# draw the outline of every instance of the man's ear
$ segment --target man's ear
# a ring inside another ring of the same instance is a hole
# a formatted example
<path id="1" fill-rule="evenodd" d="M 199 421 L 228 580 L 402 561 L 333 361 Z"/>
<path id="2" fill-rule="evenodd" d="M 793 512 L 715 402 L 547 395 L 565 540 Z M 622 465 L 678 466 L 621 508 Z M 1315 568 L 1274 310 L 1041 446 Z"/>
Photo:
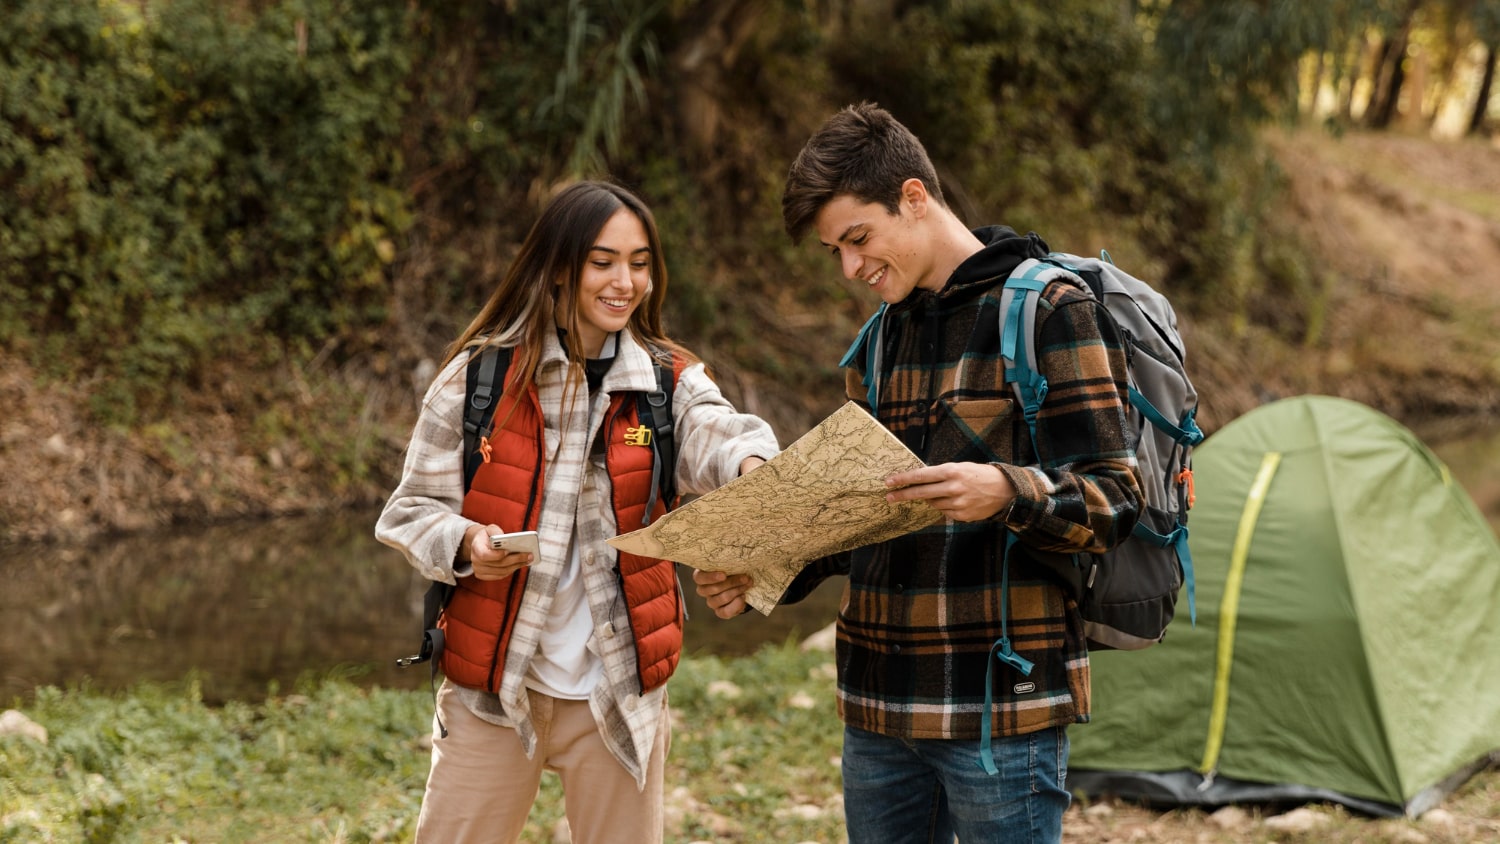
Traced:
<path id="1" fill-rule="evenodd" d="M 919 219 L 925 216 L 929 199 L 929 195 L 923 182 L 917 178 L 910 178 L 902 183 L 900 192 L 903 211 L 909 211 Z"/>

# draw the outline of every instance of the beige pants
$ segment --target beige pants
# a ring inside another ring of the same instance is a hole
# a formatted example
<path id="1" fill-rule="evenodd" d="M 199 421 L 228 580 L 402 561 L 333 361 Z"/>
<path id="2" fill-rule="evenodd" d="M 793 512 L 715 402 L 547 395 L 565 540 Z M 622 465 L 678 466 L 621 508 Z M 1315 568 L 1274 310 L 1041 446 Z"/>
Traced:
<path id="1" fill-rule="evenodd" d="M 514 728 L 495 726 L 471 714 L 444 683 L 437 696 L 437 709 L 449 734 L 443 739 L 435 728 L 430 771 L 415 837 L 418 844 L 457 844 L 519 841 L 538 791 L 544 769 L 559 774 L 565 795 L 565 811 L 575 844 L 649 844 L 663 840 L 663 771 L 671 732 L 665 705 L 643 792 L 605 746 L 587 701 L 563 700 L 528 690 L 537 740 L 536 754 L 528 760 Z"/>

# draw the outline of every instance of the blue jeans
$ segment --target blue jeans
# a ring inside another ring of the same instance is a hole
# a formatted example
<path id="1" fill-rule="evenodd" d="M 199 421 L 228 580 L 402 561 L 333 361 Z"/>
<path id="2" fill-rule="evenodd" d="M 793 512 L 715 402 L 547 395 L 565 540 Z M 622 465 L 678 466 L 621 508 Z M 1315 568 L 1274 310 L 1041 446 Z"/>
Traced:
<path id="1" fill-rule="evenodd" d="M 999 773 L 991 777 L 980 765 L 978 740 L 908 740 L 889 737 L 845 726 L 842 768 L 847 831 L 850 844 L 947 844 L 955 839 L 973 844 L 1060 844 L 1062 835 L 1062 817 L 1071 800 L 1065 784 L 1069 744 L 1065 728 L 1057 727 L 1019 736 L 993 739 L 992 751 Z"/>

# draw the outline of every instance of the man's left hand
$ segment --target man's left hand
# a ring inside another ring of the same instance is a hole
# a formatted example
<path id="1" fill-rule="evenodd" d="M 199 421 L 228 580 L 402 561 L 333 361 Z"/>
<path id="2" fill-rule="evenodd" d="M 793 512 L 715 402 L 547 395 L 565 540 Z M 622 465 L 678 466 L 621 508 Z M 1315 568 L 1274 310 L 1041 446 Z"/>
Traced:
<path id="1" fill-rule="evenodd" d="M 886 479 L 886 485 L 893 489 L 885 498 L 892 503 L 915 500 L 925 500 L 950 520 L 968 522 L 987 520 L 1009 505 L 1017 494 L 1008 477 L 995 465 L 976 463 L 945 463 L 897 473 Z"/>

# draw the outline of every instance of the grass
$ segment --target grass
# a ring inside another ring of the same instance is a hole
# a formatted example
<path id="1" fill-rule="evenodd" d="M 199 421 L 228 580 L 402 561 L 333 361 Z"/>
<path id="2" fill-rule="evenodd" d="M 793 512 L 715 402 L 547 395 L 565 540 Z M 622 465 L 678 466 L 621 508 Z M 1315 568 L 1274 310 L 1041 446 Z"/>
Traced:
<path id="1" fill-rule="evenodd" d="M 197 679 L 166 685 L 143 685 L 121 694 L 43 688 L 22 709 L 50 733 L 46 744 L 20 736 L 0 736 L 0 842 L 409 842 L 426 778 L 432 701 L 429 692 L 364 688 L 343 675 L 305 679 L 292 694 L 274 690 L 261 703 L 204 704 Z M 736 659 L 686 658 L 671 685 L 674 727 L 667 779 L 667 841 L 832 842 L 845 840 L 837 763 L 842 730 L 832 706 L 833 671 L 830 656 L 786 645 Z M 1252 808 L 1236 816 L 1236 823 L 1195 810 L 1161 813 L 1123 804 L 1079 801 L 1067 816 L 1067 841 L 1236 842 L 1479 842 L 1500 836 L 1500 772 L 1491 770 L 1472 780 L 1426 821 L 1372 821 L 1329 807 L 1314 807 L 1320 826 L 1304 833 L 1275 830 Z M 562 814 L 562 794 L 556 778 L 548 775 L 530 819 L 525 841 L 551 842 Z"/>
<path id="2" fill-rule="evenodd" d="M 428 768 L 432 701 L 430 692 L 364 688 L 344 677 L 307 678 L 290 694 L 273 693 L 260 703 L 204 704 L 198 681 L 143 685 L 121 694 L 43 688 L 21 709 L 50 733 L 46 745 L 22 736 L 0 736 L 0 842 L 370 842 L 411 840 Z M 675 724 L 668 776 L 669 840 L 831 841 L 843 839 L 837 764 L 842 729 L 832 708 L 832 674 L 830 657 L 784 647 L 728 662 L 706 657 L 687 659 L 671 683 Z M 551 841 L 563 807 L 557 779 L 548 774 L 528 826 L 526 841 Z"/>

